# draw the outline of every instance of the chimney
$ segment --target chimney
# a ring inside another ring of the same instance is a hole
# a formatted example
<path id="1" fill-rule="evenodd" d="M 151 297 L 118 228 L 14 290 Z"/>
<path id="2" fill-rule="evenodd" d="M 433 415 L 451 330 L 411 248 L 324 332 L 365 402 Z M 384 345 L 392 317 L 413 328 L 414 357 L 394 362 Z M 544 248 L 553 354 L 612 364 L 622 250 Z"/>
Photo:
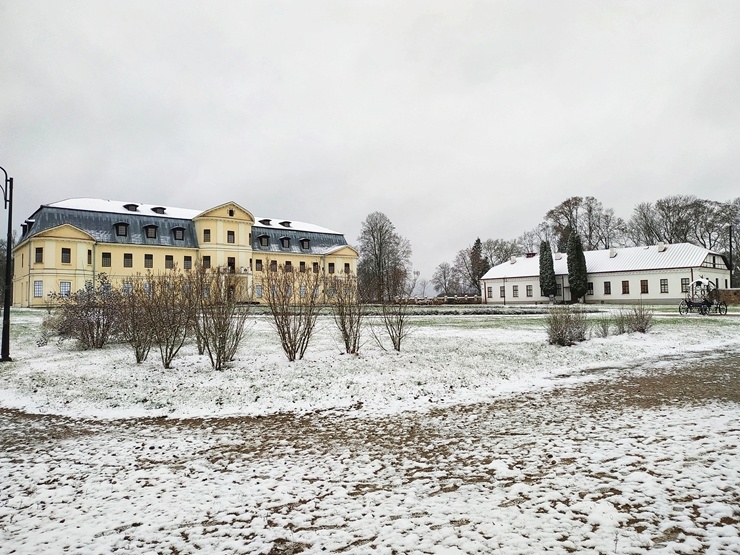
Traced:
<path id="1" fill-rule="evenodd" d="M 510 261 L 511 264 L 515 264 L 516 262 L 516 258 L 515 256 L 511 256 Z"/>
<path id="2" fill-rule="evenodd" d="M 658 252 L 662 252 L 666 251 L 667 247 L 667 246 L 664 241 L 663 243 L 662 241 L 657 243 L 657 250 Z"/>
<path id="3" fill-rule="evenodd" d="M 562 253 L 559 252 L 555 252 L 553 256 L 554 260 L 558 260 L 562 259 Z"/>
<path id="4" fill-rule="evenodd" d="M 617 256 L 617 249 L 614 247 L 610 247 L 609 256 L 611 258 L 613 258 Z"/>

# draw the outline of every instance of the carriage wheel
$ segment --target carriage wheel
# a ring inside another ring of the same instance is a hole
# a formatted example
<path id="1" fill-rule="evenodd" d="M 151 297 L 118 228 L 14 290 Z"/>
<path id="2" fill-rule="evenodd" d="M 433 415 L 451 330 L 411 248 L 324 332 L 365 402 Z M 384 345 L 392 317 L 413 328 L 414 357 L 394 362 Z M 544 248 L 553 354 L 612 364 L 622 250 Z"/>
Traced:
<path id="1" fill-rule="evenodd" d="M 722 301 L 719 301 L 717 308 L 718 313 L 722 315 L 726 315 L 727 313 L 727 306 L 726 302 Z"/>
<path id="2" fill-rule="evenodd" d="M 689 310 L 688 304 L 687 304 L 685 300 L 682 300 L 679 304 L 679 314 L 684 315 L 688 314 Z"/>

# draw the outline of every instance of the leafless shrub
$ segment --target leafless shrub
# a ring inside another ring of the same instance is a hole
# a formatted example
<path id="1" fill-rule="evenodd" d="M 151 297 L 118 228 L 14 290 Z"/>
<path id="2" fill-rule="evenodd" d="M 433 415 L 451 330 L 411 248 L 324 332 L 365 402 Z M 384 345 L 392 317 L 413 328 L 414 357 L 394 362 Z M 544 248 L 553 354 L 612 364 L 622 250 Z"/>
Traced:
<path id="1" fill-rule="evenodd" d="M 553 306 L 549 311 L 545 319 L 545 326 L 550 344 L 565 346 L 569 346 L 585 340 L 589 329 L 588 320 L 584 312 L 580 308 L 564 305 L 559 306 Z"/>
<path id="2" fill-rule="evenodd" d="M 605 338 L 609 336 L 611 330 L 612 324 L 612 318 L 608 315 L 602 315 L 594 320 L 593 325 L 594 332 L 597 337 L 601 338 Z"/>
<path id="3" fill-rule="evenodd" d="M 640 301 L 626 312 L 626 323 L 627 329 L 631 332 L 647 333 L 654 326 L 654 311 L 652 307 L 643 303 L 644 302 Z"/>
<path id="4" fill-rule="evenodd" d="M 319 273 L 294 271 L 291 267 L 287 268 L 283 265 L 273 267 L 268 260 L 268 270 L 262 275 L 260 284 L 264 289 L 264 293 L 271 313 L 273 325 L 280 338 L 281 345 L 289 361 L 303 358 L 313 333 L 319 312 L 319 288 L 320 282 Z"/>
<path id="5" fill-rule="evenodd" d="M 160 352 L 162 362 L 165 369 L 171 368 L 172 361 L 184 343 L 195 314 L 195 306 L 192 295 L 187 294 L 187 281 L 179 270 L 176 269 L 157 274 L 146 275 L 144 287 L 149 300 L 144 304 L 147 321 L 152 330 L 153 344 L 157 346 Z"/>
<path id="6" fill-rule="evenodd" d="M 124 340 L 133 348 L 137 364 L 141 363 L 147 359 L 153 342 L 153 324 L 148 317 L 147 304 L 151 298 L 148 292 L 148 281 L 141 276 L 136 276 L 125 283 L 122 291 L 121 320 L 122 331 Z"/>
<path id="7" fill-rule="evenodd" d="M 326 281 L 325 288 L 327 299 L 332 311 L 334 321 L 340 333 L 347 354 L 357 354 L 360 348 L 361 328 L 364 315 L 363 313 L 365 306 L 360 296 L 357 277 L 352 275 L 346 275 L 342 277 L 333 276 Z"/>
<path id="8" fill-rule="evenodd" d="M 190 282 L 190 292 L 197 296 L 196 304 L 197 308 L 193 326 L 215 370 L 220 370 L 233 359 L 239 346 L 246 334 L 251 298 L 247 286 L 246 277 L 226 271 L 209 270 L 199 265 L 193 270 L 193 278 Z M 192 285 L 198 285 L 197 289 Z"/>
<path id="9" fill-rule="evenodd" d="M 106 274 L 102 273 L 97 276 L 96 282 L 83 289 L 69 295 L 58 294 L 54 293 L 50 295 L 52 302 L 57 305 L 53 312 L 47 317 L 46 328 L 61 336 L 74 338 L 82 349 L 102 348 L 109 340 L 120 331 L 121 293 L 113 288 Z"/>
<path id="10" fill-rule="evenodd" d="M 201 306 L 204 294 L 210 291 L 209 277 L 210 269 L 203 267 L 202 263 L 199 259 L 196 264 L 192 269 L 185 272 L 186 282 L 184 289 L 184 293 L 191 296 L 191 302 L 195 308 L 195 314 L 190 324 L 189 335 L 195 338 L 198 354 L 203 356 L 206 352 L 206 345 L 203 330 L 204 321 L 201 317 Z"/>
<path id="11" fill-rule="evenodd" d="M 413 306 L 408 300 L 415 287 L 418 272 L 409 273 L 404 270 L 400 269 L 392 275 L 392 279 L 388 279 L 387 284 L 390 288 L 389 298 L 394 300 L 386 301 L 381 304 L 380 325 L 390 340 L 393 349 L 400 352 L 402 344 L 413 328 L 411 320 Z M 381 348 L 385 349 L 381 335 L 375 326 L 371 326 L 370 330 L 376 342 Z"/>
<path id="12" fill-rule="evenodd" d="M 616 335 L 626 334 L 628 330 L 628 311 L 624 308 L 620 308 L 614 317 L 614 331 Z"/>

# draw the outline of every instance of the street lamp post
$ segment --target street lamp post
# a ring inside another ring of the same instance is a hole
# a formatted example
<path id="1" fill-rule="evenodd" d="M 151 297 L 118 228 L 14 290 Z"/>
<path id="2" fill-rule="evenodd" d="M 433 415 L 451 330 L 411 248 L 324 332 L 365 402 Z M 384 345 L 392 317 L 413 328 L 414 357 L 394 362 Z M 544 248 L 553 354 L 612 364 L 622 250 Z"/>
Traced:
<path id="1" fill-rule="evenodd" d="M 13 188 L 13 178 L 9 177 L 5 169 L 0 167 L 5 176 L 4 185 L 0 187 L 3 193 L 5 207 L 8 211 L 8 228 L 7 233 L 5 275 L 4 300 L 3 309 L 2 342 L 0 357 L 0 362 L 7 362 L 12 360 L 10 356 L 10 321 L 12 266 L 11 260 L 12 256 L 12 210 Z"/>

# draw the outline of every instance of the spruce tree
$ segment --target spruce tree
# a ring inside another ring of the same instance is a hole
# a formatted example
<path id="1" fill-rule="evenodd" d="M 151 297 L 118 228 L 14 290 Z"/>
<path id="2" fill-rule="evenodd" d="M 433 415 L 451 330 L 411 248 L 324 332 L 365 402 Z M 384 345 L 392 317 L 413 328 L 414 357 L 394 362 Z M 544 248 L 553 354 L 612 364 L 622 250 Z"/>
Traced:
<path id="1" fill-rule="evenodd" d="M 585 257 L 580 237 L 577 232 L 572 231 L 568 239 L 567 250 L 568 276 L 569 285 L 572 299 L 577 300 L 581 299 L 587 292 L 587 271 Z"/>
<path id="2" fill-rule="evenodd" d="M 471 248 L 470 252 L 471 278 L 478 294 L 481 294 L 480 284 L 480 280 L 483 276 L 490 268 L 488 262 L 482 255 L 482 242 L 478 237 Z"/>
<path id="3" fill-rule="evenodd" d="M 543 295 L 550 297 L 555 296 L 557 289 L 556 277 L 555 277 L 553 257 L 549 241 L 542 241 L 540 247 L 540 255 L 539 262 L 540 278 L 539 276 L 540 285 Z"/>

